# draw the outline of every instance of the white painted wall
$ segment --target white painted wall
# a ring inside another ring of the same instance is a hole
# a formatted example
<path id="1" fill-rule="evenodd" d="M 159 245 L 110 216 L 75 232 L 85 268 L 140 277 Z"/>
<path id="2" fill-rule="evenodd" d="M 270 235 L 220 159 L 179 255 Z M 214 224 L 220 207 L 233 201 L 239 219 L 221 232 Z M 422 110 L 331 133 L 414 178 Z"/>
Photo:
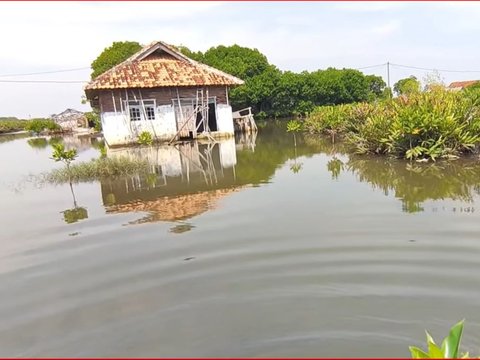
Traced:
<path id="1" fill-rule="evenodd" d="M 129 117 L 126 113 L 116 112 L 101 113 L 102 126 L 104 137 L 109 145 L 122 145 L 136 142 L 138 135 L 144 131 L 150 132 L 155 139 L 162 140 L 169 140 L 177 133 L 176 126 L 175 115 L 173 106 L 169 105 L 165 105 L 156 107 L 156 120 L 130 121 Z"/>
<path id="2" fill-rule="evenodd" d="M 230 105 L 222 104 L 217 104 L 217 124 L 218 132 L 234 135 L 234 127 L 233 122 L 232 109 Z"/>
<path id="3" fill-rule="evenodd" d="M 102 130 L 105 139 L 108 145 L 116 145 L 127 144 L 132 141 L 132 135 L 130 127 L 130 120 L 125 114 L 112 112 L 106 112 L 101 114 Z"/>
<path id="4" fill-rule="evenodd" d="M 123 145 L 137 142 L 138 135 L 144 131 L 150 132 L 155 139 L 163 141 L 170 140 L 177 132 L 177 127 L 174 108 L 172 105 L 163 105 L 156 108 L 156 119 L 152 120 L 130 121 L 129 117 L 126 112 L 107 112 L 101 114 L 102 126 L 104 137 L 108 145 Z M 234 135 L 234 127 L 231 106 L 223 104 L 217 104 L 217 132 L 226 135 Z"/>

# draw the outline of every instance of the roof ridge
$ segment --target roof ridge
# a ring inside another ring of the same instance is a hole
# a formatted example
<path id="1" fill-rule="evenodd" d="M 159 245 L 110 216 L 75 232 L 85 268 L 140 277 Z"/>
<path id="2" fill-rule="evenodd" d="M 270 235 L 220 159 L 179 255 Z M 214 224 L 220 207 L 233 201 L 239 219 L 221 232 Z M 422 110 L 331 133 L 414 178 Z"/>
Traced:
<path id="1" fill-rule="evenodd" d="M 101 84 L 105 82 L 111 82 L 111 78 L 116 78 L 117 72 L 121 72 L 121 69 L 127 65 L 139 70 L 142 60 L 146 59 L 149 55 L 160 49 L 171 55 L 178 61 L 189 64 L 200 69 L 204 72 L 224 78 L 219 85 L 239 85 L 244 84 L 244 81 L 236 77 L 225 72 L 195 60 L 183 54 L 176 48 L 162 41 L 155 41 L 145 46 L 127 59 L 111 68 L 90 81 L 84 88 L 84 90 L 92 90 L 106 88 L 112 89 L 118 87 L 113 85 L 107 86 Z M 212 84 L 200 84 L 194 85 L 178 84 L 177 86 L 187 86 L 210 85 L 214 85 L 212 80 Z M 123 80 L 126 84 L 119 87 L 124 88 L 128 87 L 129 78 Z M 174 86 L 176 85 L 162 85 L 164 86 Z M 147 87 L 156 87 L 158 86 L 144 86 Z M 143 86 L 135 86 L 139 88 Z M 158 87 L 163 87 L 159 84 Z M 127 76 L 132 74 L 125 75 Z"/>

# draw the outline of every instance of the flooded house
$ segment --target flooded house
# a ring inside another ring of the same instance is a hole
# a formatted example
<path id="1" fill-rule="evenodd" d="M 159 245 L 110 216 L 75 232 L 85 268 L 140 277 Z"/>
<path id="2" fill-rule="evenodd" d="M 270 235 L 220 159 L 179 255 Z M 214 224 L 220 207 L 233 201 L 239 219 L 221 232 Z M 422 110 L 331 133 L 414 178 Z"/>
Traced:
<path id="1" fill-rule="evenodd" d="M 71 131 L 75 130 L 79 128 L 88 128 L 88 121 L 84 113 L 74 109 L 66 109 L 66 110 L 58 114 L 51 115 L 51 119 L 60 126 L 63 130 L 67 131 Z"/>
<path id="2" fill-rule="evenodd" d="M 234 119 L 228 95 L 229 88 L 243 84 L 242 80 L 219 70 L 188 58 L 173 47 L 158 41 L 143 48 L 125 61 L 102 74 L 85 86 L 86 96 L 92 106 L 100 111 L 104 136 L 108 145 L 122 145 L 136 142 L 140 133 L 148 131 L 155 140 L 172 142 L 182 139 L 230 137 L 234 135 Z"/>

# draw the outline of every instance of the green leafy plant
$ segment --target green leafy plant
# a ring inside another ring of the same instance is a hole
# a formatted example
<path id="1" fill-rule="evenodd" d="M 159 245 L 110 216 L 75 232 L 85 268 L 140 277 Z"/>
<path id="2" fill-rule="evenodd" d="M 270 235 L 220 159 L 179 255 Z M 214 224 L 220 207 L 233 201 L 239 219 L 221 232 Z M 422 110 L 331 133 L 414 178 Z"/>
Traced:
<path id="1" fill-rule="evenodd" d="M 74 148 L 69 150 L 65 150 L 65 147 L 63 143 L 55 143 L 51 145 L 54 151 L 53 151 L 52 155 L 52 159 L 56 161 L 57 162 L 61 161 L 65 163 L 68 168 L 70 164 L 77 156 L 77 150 Z"/>
<path id="2" fill-rule="evenodd" d="M 302 130 L 302 124 L 300 121 L 296 120 L 289 120 L 287 124 L 287 132 L 298 132 Z"/>
<path id="3" fill-rule="evenodd" d="M 140 133 L 138 137 L 138 143 L 142 145 L 152 145 L 153 143 L 153 138 L 150 132 L 146 131 L 144 131 Z"/>
<path id="4" fill-rule="evenodd" d="M 100 116 L 98 112 L 96 111 L 90 111 L 92 112 L 87 112 L 86 111 L 85 116 L 88 122 L 88 126 L 91 127 L 92 127 L 97 131 L 102 131 L 102 126 Z"/>
<path id="5" fill-rule="evenodd" d="M 440 347 L 436 344 L 431 335 L 426 331 L 427 342 L 427 346 L 428 350 L 426 351 L 414 346 L 409 347 L 413 359 L 430 358 L 458 358 L 460 344 L 463 331 L 464 319 L 453 326 L 450 331 L 448 336 L 443 340 Z M 463 358 L 468 358 L 468 353 L 463 356 Z"/>

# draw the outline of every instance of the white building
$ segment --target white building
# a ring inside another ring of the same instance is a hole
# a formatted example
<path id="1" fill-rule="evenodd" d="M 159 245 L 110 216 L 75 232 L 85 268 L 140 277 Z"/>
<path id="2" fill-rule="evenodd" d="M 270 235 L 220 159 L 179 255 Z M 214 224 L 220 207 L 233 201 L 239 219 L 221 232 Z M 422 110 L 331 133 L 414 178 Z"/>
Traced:
<path id="1" fill-rule="evenodd" d="M 100 110 L 102 126 L 104 137 L 109 146 L 136 143 L 139 134 L 145 131 L 149 132 L 155 140 L 170 141 L 183 138 L 222 137 L 234 136 L 233 112 L 228 99 L 228 87 L 244 84 L 242 80 L 211 67 L 192 60 L 170 46 L 162 42 L 154 42 L 141 50 L 125 61 L 95 78 L 85 88 L 86 95 L 92 106 Z"/>

